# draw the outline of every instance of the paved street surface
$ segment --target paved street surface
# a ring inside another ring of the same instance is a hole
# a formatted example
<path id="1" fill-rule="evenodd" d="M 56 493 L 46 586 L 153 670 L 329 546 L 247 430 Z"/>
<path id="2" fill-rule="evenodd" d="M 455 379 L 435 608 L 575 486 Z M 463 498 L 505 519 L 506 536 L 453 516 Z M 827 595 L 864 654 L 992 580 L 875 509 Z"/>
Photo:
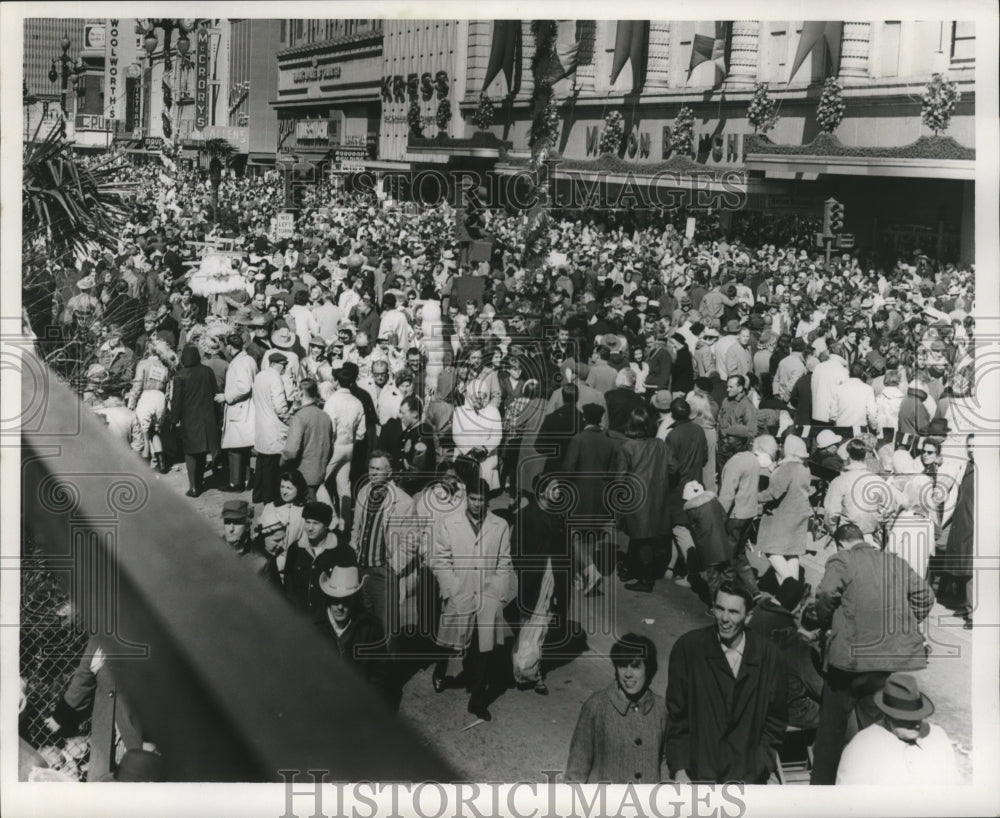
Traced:
<path id="1" fill-rule="evenodd" d="M 430 664 L 415 673 L 405 687 L 399 714 L 456 769 L 464 781 L 541 781 L 563 770 L 577 717 L 585 699 L 612 681 L 611 662 L 606 658 L 615 638 L 631 630 L 649 636 L 658 648 L 660 669 L 652 685 L 661 696 L 666 688 L 666 664 L 670 649 L 681 633 L 712 623 L 705 606 L 690 589 L 681 588 L 669 580 L 660 580 L 651 594 L 628 593 L 612 574 L 604 579 L 602 596 L 583 599 L 577 592 L 571 602 L 571 610 L 586 632 L 586 649 L 569 660 L 557 658 L 546 674 L 549 696 L 511 688 L 489 707 L 494 721 L 463 729 L 476 720 L 466 710 L 468 695 L 463 689 L 449 689 L 437 695 L 432 688 Z M 966 751 L 972 750 L 971 665 L 971 632 L 962 629 L 962 622 L 937 602 L 929 618 L 929 637 L 933 647 L 928 668 L 917 675 L 921 687 L 937 706 L 932 720 L 942 726 L 959 749 L 960 770 L 971 783 L 971 761 Z M 212 522 L 222 537 L 221 508 L 225 499 L 249 499 L 249 494 L 235 495 L 208 489 L 198 498 L 189 501 Z M 805 558 L 806 580 L 816 589 L 827 557 L 835 551 L 832 544 Z M 165 476 L 149 473 L 152 480 L 163 480 L 181 495 L 187 488 L 182 464 Z M 492 505 L 505 508 L 509 501 L 504 495 Z"/>

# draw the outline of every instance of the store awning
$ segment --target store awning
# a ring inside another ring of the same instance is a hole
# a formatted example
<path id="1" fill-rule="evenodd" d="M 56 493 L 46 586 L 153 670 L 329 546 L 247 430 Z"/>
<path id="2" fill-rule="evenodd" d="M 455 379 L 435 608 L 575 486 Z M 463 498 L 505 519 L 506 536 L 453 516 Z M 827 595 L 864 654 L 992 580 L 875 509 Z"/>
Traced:
<path id="1" fill-rule="evenodd" d="M 865 176 L 975 180 L 975 160 L 924 159 L 850 156 L 796 156 L 755 153 L 748 153 L 746 161 L 748 170 L 763 172 L 767 178 L 816 178 L 820 175 Z"/>
<path id="2" fill-rule="evenodd" d="M 843 144 L 836 136 L 821 133 L 812 142 L 802 145 L 776 144 L 763 137 L 750 135 L 745 140 L 747 170 L 763 173 L 766 177 L 779 179 L 816 178 L 821 175 L 921 178 L 975 180 L 975 149 L 962 145 L 949 136 L 923 136 L 908 144 L 895 146 L 860 146 Z"/>
<path id="3" fill-rule="evenodd" d="M 274 166 L 276 163 L 276 159 L 274 154 L 261 153 L 250 153 L 247 164 L 255 166 Z"/>

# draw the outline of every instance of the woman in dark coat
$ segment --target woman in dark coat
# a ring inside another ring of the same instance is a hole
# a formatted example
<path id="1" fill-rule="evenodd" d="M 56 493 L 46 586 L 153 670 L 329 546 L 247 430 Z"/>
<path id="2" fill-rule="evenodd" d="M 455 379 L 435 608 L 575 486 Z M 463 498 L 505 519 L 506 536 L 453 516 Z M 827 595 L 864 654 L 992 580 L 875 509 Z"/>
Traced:
<path id="1" fill-rule="evenodd" d="M 511 541 L 512 563 L 517 574 L 520 621 L 520 628 L 512 659 L 515 682 L 522 691 L 531 688 L 543 695 L 548 693 L 541 667 L 544 643 L 549 631 L 551 614 L 557 614 L 564 631 L 556 641 L 561 644 L 565 634 L 570 571 L 564 519 L 556 510 L 564 498 L 559 482 L 539 475 L 535 481 L 534 492 L 527 505 L 518 511 L 512 524 Z"/>
<path id="2" fill-rule="evenodd" d="M 696 481 L 688 481 L 683 490 L 684 508 L 704 581 L 708 585 L 709 593 L 708 600 L 714 599 L 716 590 L 732 571 L 728 570 L 733 554 L 733 546 L 726 529 L 726 513 L 715 494 L 707 491 Z"/>
<path id="3" fill-rule="evenodd" d="M 220 434 L 215 415 L 215 396 L 217 389 L 217 382 L 213 370 L 202 364 L 198 350 L 194 345 L 186 345 L 181 356 L 181 367 L 173 379 L 170 417 L 172 424 L 180 426 L 179 439 L 184 454 L 189 484 L 188 497 L 196 497 L 200 494 L 205 468 L 207 452 L 218 453 L 220 446 Z"/>
<path id="4" fill-rule="evenodd" d="M 614 481 L 608 495 L 611 499 L 611 511 L 617 516 L 619 528 L 629 537 L 628 554 L 626 560 L 627 579 L 633 580 L 624 587 L 630 591 L 650 592 L 657 577 L 661 575 L 666 566 L 671 533 L 671 519 L 666 494 L 670 452 L 666 443 L 653 436 L 649 415 L 644 407 L 631 411 L 626 428 L 626 439 L 619 450 L 614 471 Z"/>
<path id="5" fill-rule="evenodd" d="M 675 394 L 685 395 L 694 389 L 695 372 L 692 354 L 684 336 L 679 333 L 676 333 L 670 337 L 673 342 L 669 348 L 673 357 L 673 362 L 671 368 L 671 391 Z"/>
<path id="6" fill-rule="evenodd" d="M 974 542 L 975 500 L 975 469 L 971 454 L 959 487 L 955 508 L 948 534 L 946 549 L 948 557 L 952 564 L 951 572 L 954 577 L 967 578 L 966 587 L 966 604 L 956 612 L 964 618 L 966 629 L 972 629 L 973 591 L 973 574 L 972 561 Z"/>

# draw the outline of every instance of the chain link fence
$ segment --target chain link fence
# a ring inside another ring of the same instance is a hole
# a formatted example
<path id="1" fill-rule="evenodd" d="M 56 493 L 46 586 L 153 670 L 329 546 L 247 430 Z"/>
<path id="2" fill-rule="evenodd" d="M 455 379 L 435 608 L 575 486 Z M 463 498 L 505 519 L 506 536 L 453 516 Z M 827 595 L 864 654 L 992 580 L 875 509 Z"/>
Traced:
<path id="1" fill-rule="evenodd" d="M 45 758 L 51 768 L 79 779 L 83 778 L 89 747 L 89 720 L 81 724 L 75 736 L 55 738 L 45 723 L 64 692 L 86 646 L 87 635 L 74 616 L 68 596 L 36 547 L 31 536 L 25 531 L 22 537 L 22 553 L 20 623 L 20 674 L 24 687 L 25 703 L 19 717 L 19 735 Z"/>

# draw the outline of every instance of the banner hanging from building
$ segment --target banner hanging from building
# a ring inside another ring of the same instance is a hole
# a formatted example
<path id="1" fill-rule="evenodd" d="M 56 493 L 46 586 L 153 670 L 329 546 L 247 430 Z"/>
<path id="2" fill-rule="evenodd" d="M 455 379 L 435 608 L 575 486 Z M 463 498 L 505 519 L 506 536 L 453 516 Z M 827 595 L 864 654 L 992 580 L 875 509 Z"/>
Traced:
<path id="1" fill-rule="evenodd" d="M 522 26 L 520 20 L 494 20 L 493 37 L 486 75 L 482 90 L 484 91 L 502 70 L 507 82 L 508 95 L 515 96 L 520 88 L 521 70 Z"/>
<path id="2" fill-rule="evenodd" d="M 727 72 L 726 54 L 729 31 L 729 23 L 722 21 L 699 23 L 693 40 L 688 72 L 689 82 L 696 67 L 706 62 L 712 62 L 714 71 L 714 77 L 711 87 L 718 87 L 725 80 Z M 704 25 L 705 31 L 699 30 Z"/>
<path id="3" fill-rule="evenodd" d="M 611 84 L 615 83 L 626 62 L 630 62 L 632 71 L 632 93 L 639 93 L 645 84 L 650 26 L 649 21 L 635 20 L 618 20 L 611 76 Z"/>
<path id="4" fill-rule="evenodd" d="M 788 83 L 792 80 L 805 59 L 822 40 L 829 59 L 826 64 L 827 75 L 835 75 L 839 65 L 841 39 L 843 23 L 839 21 L 806 21 L 803 25 L 798 46 L 789 76 Z"/>

